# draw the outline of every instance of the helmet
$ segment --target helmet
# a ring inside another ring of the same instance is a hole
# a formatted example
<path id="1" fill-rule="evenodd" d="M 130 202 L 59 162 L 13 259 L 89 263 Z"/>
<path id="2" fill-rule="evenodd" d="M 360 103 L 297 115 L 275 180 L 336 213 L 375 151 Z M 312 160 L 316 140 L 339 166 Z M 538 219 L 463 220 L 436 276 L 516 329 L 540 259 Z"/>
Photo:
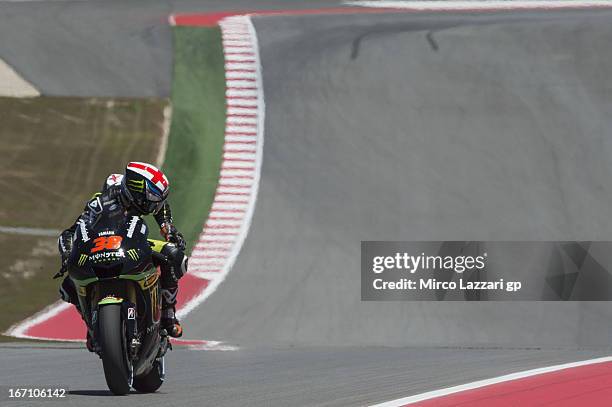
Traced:
<path id="1" fill-rule="evenodd" d="M 139 162 L 129 162 L 126 168 L 125 173 L 121 181 L 121 190 L 124 200 L 131 206 L 135 208 L 142 214 L 146 214 L 157 213 L 163 206 L 167 198 L 169 191 L 169 183 L 167 177 L 156 167 L 150 164 Z"/>

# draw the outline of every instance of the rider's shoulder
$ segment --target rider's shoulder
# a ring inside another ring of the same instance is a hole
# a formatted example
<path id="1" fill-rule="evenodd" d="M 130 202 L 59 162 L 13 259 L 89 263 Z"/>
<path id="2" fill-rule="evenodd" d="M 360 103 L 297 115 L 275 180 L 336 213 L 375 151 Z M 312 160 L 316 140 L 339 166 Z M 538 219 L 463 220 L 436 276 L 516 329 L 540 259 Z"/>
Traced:
<path id="1" fill-rule="evenodd" d="M 118 186 L 122 183 L 123 175 L 121 174 L 117 174 L 113 173 L 108 176 L 105 181 L 102 188 L 102 192 L 103 192 L 109 188 L 114 186 Z"/>
<path id="2" fill-rule="evenodd" d="M 95 214 L 97 214 L 101 212 L 103 208 L 102 199 L 101 200 L 102 195 L 101 193 L 97 193 L 87 202 L 86 206 L 86 210 Z"/>
<path id="3" fill-rule="evenodd" d="M 121 202 L 119 198 L 121 192 L 120 187 L 121 189 L 120 184 L 111 185 L 104 189 L 103 191 L 95 193 L 86 204 L 85 212 L 92 212 L 97 215 L 105 209 L 107 209 L 112 211 L 120 208 Z"/>

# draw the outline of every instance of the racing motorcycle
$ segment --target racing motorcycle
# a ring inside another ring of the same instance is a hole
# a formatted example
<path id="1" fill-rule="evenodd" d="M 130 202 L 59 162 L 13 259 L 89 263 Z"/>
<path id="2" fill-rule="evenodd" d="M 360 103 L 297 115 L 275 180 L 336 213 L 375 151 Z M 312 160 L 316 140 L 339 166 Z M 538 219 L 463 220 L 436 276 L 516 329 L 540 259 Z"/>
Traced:
<path id="1" fill-rule="evenodd" d="M 103 212 L 94 222 L 79 221 L 68 266 L 69 276 L 74 283 L 78 294 L 81 313 L 92 339 L 93 350 L 101 358 L 107 384 L 112 393 L 119 395 L 127 394 L 132 387 L 140 392 L 154 392 L 162 385 L 165 375 L 164 357 L 171 345 L 167 332 L 160 328 L 161 306 L 160 269 L 156 266 L 165 260 L 161 250 L 165 242 L 148 239 L 148 228 L 144 220 L 137 216 L 112 216 Z"/>

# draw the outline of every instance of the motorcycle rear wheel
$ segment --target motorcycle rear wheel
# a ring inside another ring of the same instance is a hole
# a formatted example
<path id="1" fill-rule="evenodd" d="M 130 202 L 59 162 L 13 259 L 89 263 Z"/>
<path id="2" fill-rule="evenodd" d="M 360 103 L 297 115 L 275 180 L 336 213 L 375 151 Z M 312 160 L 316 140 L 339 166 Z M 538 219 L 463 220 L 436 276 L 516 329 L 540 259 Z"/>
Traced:
<path id="1" fill-rule="evenodd" d="M 132 375 L 129 367 L 126 346 L 125 323 L 122 319 L 121 314 L 121 304 L 109 304 L 101 307 L 99 313 L 99 341 L 101 349 L 101 355 L 106 381 L 109 388 L 114 395 L 124 395 L 129 393 L 132 383 Z"/>

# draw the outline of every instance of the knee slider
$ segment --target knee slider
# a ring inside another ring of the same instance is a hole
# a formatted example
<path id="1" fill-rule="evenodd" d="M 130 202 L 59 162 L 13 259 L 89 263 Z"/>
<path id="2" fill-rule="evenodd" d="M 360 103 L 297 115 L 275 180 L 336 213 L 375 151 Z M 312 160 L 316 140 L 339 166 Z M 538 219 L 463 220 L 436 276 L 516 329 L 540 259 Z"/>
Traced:
<path id="1" fill-rule="evenodd" d="M 63 301 L 76 305 L 78 305 L 78 296 L 74 284 L 69 277 L 65 277 L 59 289 L 60 296 Z"/>
<path id="2" fill-rule="evenodd" d="M 162 248 L 161 253 L 163 255 L 167 258 L 167 264 L 161 269 L 168 275 L 161 278 L 166 278 L 168 283 L 172 282 L 177 283 L 180 278 L 187 272 L 188 262 L 188 258 L 181 249 L 179 249 L 175 244 L 169 243 Z"/>

